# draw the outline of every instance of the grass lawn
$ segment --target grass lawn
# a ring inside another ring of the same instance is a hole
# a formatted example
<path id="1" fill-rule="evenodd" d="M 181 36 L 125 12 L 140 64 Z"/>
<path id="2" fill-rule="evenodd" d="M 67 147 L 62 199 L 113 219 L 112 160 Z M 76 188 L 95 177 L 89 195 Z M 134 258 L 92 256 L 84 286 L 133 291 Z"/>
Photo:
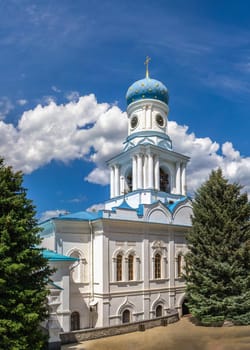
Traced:
<path id="1" fill-rule="evenodd" d="M 183 350 L 250 350 L 250 326 L 228 327 L 218 328 L 194 326 L 186 316 L 178 322 L 164 327 L 158 327 L 147 330 L 144 332 L 138 332 L 89 341 L 77 344 L 62 346 L 62 350 Z"/>

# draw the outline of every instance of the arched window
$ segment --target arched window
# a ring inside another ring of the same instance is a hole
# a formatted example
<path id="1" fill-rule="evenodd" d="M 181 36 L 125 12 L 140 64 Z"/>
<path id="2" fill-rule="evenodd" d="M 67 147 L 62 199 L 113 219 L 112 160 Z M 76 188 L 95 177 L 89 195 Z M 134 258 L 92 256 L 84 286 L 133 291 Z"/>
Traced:
<path id="1" fill-rule="evenodd" d="M 156 308 L 156 317 L 161 317 L 162 315 L 162 313 L 163 309 L 161 305 L 158 305 Z"/>
<path id="2" fill-rule="evenodd" d="M 82 274 L 82 267 L 81 256 L 79 252 L 77 251 L 73 251 L 70 255 L 70 257 L 78 259 L 78 260 L 73 263 L 71 270 L 71 276 L 73 280 L 75 283 L 79 283 L 82 282 L 83 277 Z"/>
<path id="3" fill-rule="evenodd" d="M 182 273 L 182 256 L 180 253 L 177 258 L 177 276 L 180 277 L 181 277 Z"/>
<path id="4" fill-rule="evenodd" d="M 158 252 L 155 256 L 154 263 L 155 261 L 154 270 L 154 278 L 157 279 L 161 278 L 161 256 Z"/>
<path id="5" fill-rule="evenodd" d="M 79 312 L 74 311 L 71 315 L 71 331 L 78 330 L 80 329 L 80 317 Z"/>
<path id="6" fill-rule="evenodd" d="M 169 176 L 168 173 L 166 173 L 161 167 L 160 170 L 160 191 L 165 192 L 170 192 L 169 180 Z"/>
<path id="7" fill-rule="evenodd" d="M 133 280 L 134 278 L 134 257 L 131 253 L 128 257 L 128 280 Z"/>
<path id="8" fill-rule="evenodd" d="M 123 311 L 122 316 L 122 323 L 129 323 L 130 321 L 131 316 L 130 315 L 130 311 L 127 309 Z"/>
<path id="9" fill-rule="evenodd" d="M 117 281 L 121 281 L 122 279 L 122 256 L 120 253 L 118 256 L 117 254 L 116 263 L 116 279 Z"/>

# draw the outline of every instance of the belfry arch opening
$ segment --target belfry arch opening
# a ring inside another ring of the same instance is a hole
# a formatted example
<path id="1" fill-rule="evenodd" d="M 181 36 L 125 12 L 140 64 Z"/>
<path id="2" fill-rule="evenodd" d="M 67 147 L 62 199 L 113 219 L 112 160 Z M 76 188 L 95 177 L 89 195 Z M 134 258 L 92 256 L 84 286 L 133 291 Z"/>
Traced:
<path id="1" fill-rule="evenodd" d="M 170 177 L 168 172 L 162 167 L 160 167 L 160 180 L 159 178 L 160 191 L 170 193 Z"/>
<path id="2" fill-rule="evenodd" d="M 125 187 L 124 189 L 126 193 L 131 192 L 133 187 L 132 186 L 132 169 L 130 168 L 127 172 L 125 178 Z"/>

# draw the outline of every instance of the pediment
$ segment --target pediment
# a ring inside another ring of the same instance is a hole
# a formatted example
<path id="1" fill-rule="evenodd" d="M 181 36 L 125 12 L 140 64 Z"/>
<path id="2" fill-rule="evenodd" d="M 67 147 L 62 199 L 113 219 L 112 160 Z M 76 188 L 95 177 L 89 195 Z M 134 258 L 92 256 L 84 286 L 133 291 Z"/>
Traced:
<path id="1" fill-rule="evenodd" d="M 193 214 L 192 206 L 190 201 L 187 202 L 182 204 L 175 209 L 173 216 L 173 224 L 180 225 L 191 226 L 192 224 L 191 218 Z"/>
<path id="2" fill-rule="evenodd" d="M 148 209 L 145 216 L 146 216 L 146 221 L 151 222 L 162 223 L 166 224 L 167 223 L 171 223 L 172 219 L 172 216 L 170 212 L 161 202 L 158 202 L 154 204 L 149 208 Z"/>

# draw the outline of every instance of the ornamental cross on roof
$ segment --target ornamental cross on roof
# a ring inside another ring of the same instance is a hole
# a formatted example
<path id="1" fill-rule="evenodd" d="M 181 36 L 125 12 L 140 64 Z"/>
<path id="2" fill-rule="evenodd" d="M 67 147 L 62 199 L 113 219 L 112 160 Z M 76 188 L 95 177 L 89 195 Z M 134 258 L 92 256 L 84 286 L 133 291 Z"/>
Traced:
<path id="1" fill-rule="evenodd" d="M 146 61 L 144 63 L 146 66 L 146 78 L 149 78 L 149 73 L 148 66 L 151 59 L 148 55 L 146 58 Z"/>

